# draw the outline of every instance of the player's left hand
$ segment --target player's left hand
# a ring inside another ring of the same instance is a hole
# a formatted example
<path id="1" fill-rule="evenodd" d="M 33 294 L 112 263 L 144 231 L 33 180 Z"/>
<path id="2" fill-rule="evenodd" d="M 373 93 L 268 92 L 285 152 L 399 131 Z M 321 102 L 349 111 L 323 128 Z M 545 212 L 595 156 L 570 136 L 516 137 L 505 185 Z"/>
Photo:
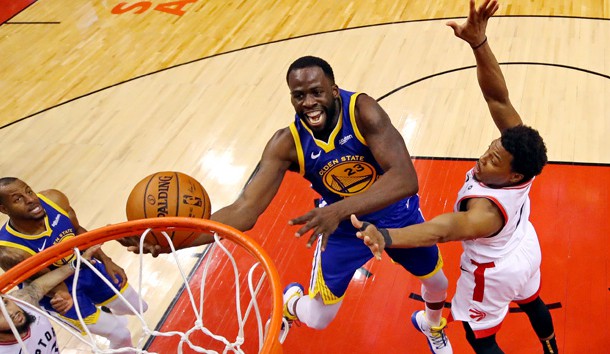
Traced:
<path id="1" fill-rule="evenodd" d="M 68 292 L 61 291 L 57 291 L 53 296 L 50 301 L 50 303 L 54 310 L 60 314 L 64 315 L 73 305 L 73 300 L 71 296 Z"/>
<path id="2" fill-rule="evenodd" d="M 486 0 L 478 7 L 475 6 L 475 0 L 470 0 L 470 13 L 465 23 L 458 24 L 454 21 L 447 22 L 446 25 L 452 28 L 456 36 L 468 42 L 472 47 L 482 43 L 486 37 L 486 28 L 489 18 L 495 14 L 499 8 L 498 0 Z"/>
<path id="3" fill-rule="evenodd" d="M 374 224 L 368 224 L 363 230 L 364 222 L 360 220 L 352 213 L 351 218 L 352 225 L 359 230 L 356 234 L 356 236 L 364 241 L 365 245 L 369 247 L 377 260 L 381 260 L 382 251 L 385 247 L 385 241 L 382 234 L 381 234 Z"/>
<path id="4" fill-rule="evenodd" d="M 321 250 L 324 251 L 326 247 L 329 237 L 337 228 L 342 218 L 335 212 L 331 204 L 330 206 L 312 209 L 307 213 L 289 221 L 289 225 L 304 225 L 295 234 L 296 237 L 300 237 L 311 230 L 314 230 L 307 243 L 307 247 L 311 247 L 313 243 L 317 238 L 321 238 Z"/>
<path id="5" fill-rule="evenodd" d="M 107 272 L 109 275 L 113 283 L 120 289 L 127 283 L 127 276 L 123 268 L 119 266 L 115 263 L 109 258 L 104 259 L 103 263 Z"/>

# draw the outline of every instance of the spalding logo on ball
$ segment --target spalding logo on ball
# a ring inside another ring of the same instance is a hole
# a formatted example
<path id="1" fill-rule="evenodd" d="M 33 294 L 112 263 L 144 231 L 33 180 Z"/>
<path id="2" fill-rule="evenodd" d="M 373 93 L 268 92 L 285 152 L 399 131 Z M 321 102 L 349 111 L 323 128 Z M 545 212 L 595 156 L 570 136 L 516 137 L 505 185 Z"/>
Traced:
<path id="1" fill-rule="evenodd" d="M 209 219 L 211 212 L 211 203 L 207 192 L 197 180 L 181 172 L 165 171 L 152 174 L 139 181 L 129 195 L 126 206 L 127 220 L 132 220 L 171 216 L 200 218 Z M 197 236 L 192 232 L 173 232 L 169 235 L 176 248 L 183 244 L 188 245 L 191 239 Z M 163 246 L 167 246 L 167 241 L 163 235 L 153 235 L 157 243 Z"/>

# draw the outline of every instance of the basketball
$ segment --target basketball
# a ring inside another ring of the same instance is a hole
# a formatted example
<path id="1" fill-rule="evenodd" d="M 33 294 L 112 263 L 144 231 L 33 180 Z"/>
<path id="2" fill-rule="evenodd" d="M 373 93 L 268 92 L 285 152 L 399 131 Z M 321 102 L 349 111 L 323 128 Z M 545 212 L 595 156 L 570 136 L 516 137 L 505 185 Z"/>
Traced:
<path id="1" fill-rule="evenodd" d="M 197 180 L 181 172 L 165 171 L 149 175 L 136 184 L 128 197 L 126 205 L 126 215 L 128 220 L 163 217 L 188 217 L 209 219 L 211 212 L 211 203 L 207 192 Z M 195 232 L 177 231 L 168 234 L 176 248 L 189 245 L 192 240 L 197 236 Z M 146 241 L 152 244 L 158 244 L 163 247 L 169 247 L 167 240 L 162 234 L 152 232 L 152 236 L 147 236 Z"/>

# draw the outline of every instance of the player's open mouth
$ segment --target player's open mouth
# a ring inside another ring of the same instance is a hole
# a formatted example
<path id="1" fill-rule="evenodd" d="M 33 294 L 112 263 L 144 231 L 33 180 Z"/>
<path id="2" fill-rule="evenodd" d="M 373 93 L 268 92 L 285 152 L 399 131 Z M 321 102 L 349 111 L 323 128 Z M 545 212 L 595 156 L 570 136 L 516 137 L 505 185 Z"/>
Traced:
<path id="1" fill-rule="evenodd" d="M 41 212 L 42 210 L 42 208 L 40 204 L 36 206 L 30 210 L 31 213 L 36 214 Z"/>
<path id="2" fill-rule="evenodd" d="M 16 313 L 12 316 L 11 317 L 12 320 L 15 325 L 20 325 L 24 322 L 24 318 L 23 314 L 19 312 L 20 313 Z"/>
<path id="3" fill-rule="evenodd" d="M 315 111 L 307 112 L 305 114 L 309 123 L 313 126 L 318 126 L 322 124 L 323 122 L 323 115 L 324 117 L 323 111 L 319 110 Z"/>

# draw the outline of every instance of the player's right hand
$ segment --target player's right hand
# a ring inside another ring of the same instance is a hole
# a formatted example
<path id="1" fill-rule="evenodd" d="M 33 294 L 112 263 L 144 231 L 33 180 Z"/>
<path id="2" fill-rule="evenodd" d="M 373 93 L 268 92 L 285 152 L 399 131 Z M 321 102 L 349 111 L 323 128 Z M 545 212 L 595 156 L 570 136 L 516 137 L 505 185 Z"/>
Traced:
<path id="1" fill-rule="evenodd" d="M 68 292 L 60 291 L 55 292 L 55 293 L 50 301 L 50 303 L 54 310 L 60 314 L 64 315 L 73 305 L 73 300 L 71 296 Z"/>
<path id="2" fill-rule="evenodd" d="M 171 252 L 171 249 L 167 248 L 165 249 L 157 244 L 153 244 L 149 243 L 145 240 L 142 247 L 142 251 L 140 248 L 140 236 L 129 236 L 117 240 L 120 244 L 127 248 L 127 250 L 136 254 L 150 254 L 154 257 L 157 257 L 159 254 Z"/>
<path id="3" fill-rule="evenodd" d="M 374 225 L 369 223 L 364 229 L 364 221 L 359 220 L 353 213 L 350 218 L 353 226 L 359 230 L 356 234 L 356 236 L 364 241 L 365 245 L 369 247 L 377 260 L 381 260 L 382 252 L 385 246 L 385 241 L 382 234 L 379 231 Z"/>

